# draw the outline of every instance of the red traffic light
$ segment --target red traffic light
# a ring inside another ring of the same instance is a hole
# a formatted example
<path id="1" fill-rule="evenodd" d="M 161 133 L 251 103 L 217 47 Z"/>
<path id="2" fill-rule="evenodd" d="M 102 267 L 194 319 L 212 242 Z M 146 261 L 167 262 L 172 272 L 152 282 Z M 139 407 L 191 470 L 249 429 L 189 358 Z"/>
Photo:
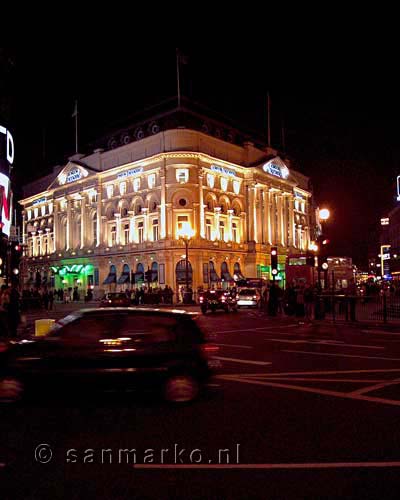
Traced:
<path id="1" fill-rule="evenodd" d="M 330 243 L 330 240 L 326 239 L 321 242 L 323 243 L 321 244 L 326 245 Z"/>
<path id="2" fill-rule="evenodd" d="M 15 251 L 21 251 L 21 245 L 17 245 L 19 244 L 15 245 Z"/>

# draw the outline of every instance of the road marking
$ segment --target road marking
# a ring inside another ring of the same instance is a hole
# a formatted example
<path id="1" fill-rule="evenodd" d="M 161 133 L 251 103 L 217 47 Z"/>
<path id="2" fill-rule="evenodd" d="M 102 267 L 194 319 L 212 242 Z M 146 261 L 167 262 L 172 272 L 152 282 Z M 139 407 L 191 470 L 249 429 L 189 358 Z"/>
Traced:
<path id="1" fill-rule="evenodd" d="M 395 406 L 400 406 L 400 401 L 373 397 L 357 394 L 314 388 L 298 386 L 299 385 L 284 384 L 266 381 L 261 381 L 253 379 L 248 379 L 240 377 L 221 376 L 220 379 L 224 379 L 230 381 L 234 381 L 256 385 L 268 386 L 273 387 L 295 390 L 297 391 L 335 397 L 347 399 L 359 400 Z"/>
<path id="2" fill-rule="evenodd" d="M 282 469 L 288 470 L 293 469 L 326 469 L 349 468 L 396 468 L 400 467 L 400 461 L 384 461 L 380 462 L 334 462 L 288 463 L 266 463 L 244 464 L 159 464 L 151 463 L 135 464 L 131 467 L 138 469 Z"/>
<path id="3" fill-rule="evenodd" d="M 234 358 L 215 356 L 213 356 L 213 358 L 224 361 L 229 361 L 239 363 L 248 364 L 261 365 L 263 366 L 273 364 L 270 362 L 266 362 L 247 360 Z"/>
<path id="4" fill-rule="evenodd" d="M 343 347 L 349 347 L 360 348 L 380 350 L 385 350 L 385 347 L 379 346 L 375 346 L 357 345 L 344 343 L 343 341 L 323 340 L 317 340 L 319 339 L 311 340 L 300 339 L 296 340 L 282 339 L 269 338 L 265 338 L 264 341 L 272 341 L 284 343 L 289 343 L 298 344 L 302 343 L 304 344 L 323 345 Z"/>
<path id="5" fill-rule="evenodd" d="M 372 392 L 391 385 L 396 385 L 400 383 L 400 379 L 395 379 L 397 380 L 387 381 L 382 381 L 382 383 L 378 383 L 374 385 L 366 387 L 351 392 L 351 394 L 357 395 L 355 394 L 364 394 L 370 392 Z"/>
<path id="6" fill-rule="evenodd" d="M 361 330 L 362 333 L 367 333 L 383 335 L 395 335 L 400 336 L 400 333 L 394 332 L 388 332 L 384 330 Z"/>
<path id="7" fill-rule="evenodd" d="M 227 344 L 217 343 L 213 345 L 228 347 L 240 348 L 249 349 L 253 349 L 253 347 L 251 346 L 239 345 Z"/>
<path id="8" fill-rule="evenodd" d="M 376 373 L 396 373 L 400 372 L 400 369 L 361 369 L 359 370 L 339 370 L 317 371 L 313 371 L 291 372 L 271 372 L 263 374 L 256 373 L 252 374 L 239 374 L 244 375 L 247 377 L 254 376 L 267 376 L 265 377 L 300 375 L 300 376 L 307 375 L 326 375 L 343 374 Z"/>
<path id="9" fill-rule="evenodd" d="M 350 358 L 371 359 L 381 360 L 400 361 L 400 358 L 393 358 L 385 357 L 371 356 L 353 355 L 330 353 L 318 353 L 309 351 L 287 350 L 283 350 L 282 352 L 298 353 L 302 354 L 306 354 L 322 356 L 346 357 Z"/>

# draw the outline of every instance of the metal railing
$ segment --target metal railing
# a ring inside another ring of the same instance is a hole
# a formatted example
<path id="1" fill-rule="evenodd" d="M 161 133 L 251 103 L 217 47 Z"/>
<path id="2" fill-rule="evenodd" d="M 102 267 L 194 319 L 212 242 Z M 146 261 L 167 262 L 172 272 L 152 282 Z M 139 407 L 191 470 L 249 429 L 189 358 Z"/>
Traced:
<path id="1" fill-rule="evenodd" d="M 350 322 L 361 321 L 371 321 L 381 323 L 396 322 L 400 323 L 400 296 L 392 294 L 388 295 L 357 296 L 335 295 L 327 295 L 323 294 L 316 297 L 314 305 L 314 313 L 315 319 L 325 319 L 333 321 L 346 321 Z"/>

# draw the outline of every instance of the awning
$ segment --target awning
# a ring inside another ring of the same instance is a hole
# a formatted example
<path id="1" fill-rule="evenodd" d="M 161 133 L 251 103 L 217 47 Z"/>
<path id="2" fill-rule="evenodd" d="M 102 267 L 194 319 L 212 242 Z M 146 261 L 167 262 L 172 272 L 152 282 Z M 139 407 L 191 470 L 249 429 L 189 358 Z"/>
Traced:
<path id="1" fill-rule="evenodd" d="M 122 273 L 120 277 L 118 279 L 117 284 L 124 284 L 130 281 L 130 274 L 129 272 L 127 273 Z"/>
<path id="2" fill-rule="evenodd" d="M 221 275 L 222 279 L 225 281 L 233 281 L 233 279 L 229 272 L 227 270 L 226 272 L 222 272 Z"/>
<path id="3" fill-rule="evenodd" d="M 103 285 L 115 283 L 117 282 L 117 278 L 115 273 L 109 273 L 108 275 L 103 282 Z"/>

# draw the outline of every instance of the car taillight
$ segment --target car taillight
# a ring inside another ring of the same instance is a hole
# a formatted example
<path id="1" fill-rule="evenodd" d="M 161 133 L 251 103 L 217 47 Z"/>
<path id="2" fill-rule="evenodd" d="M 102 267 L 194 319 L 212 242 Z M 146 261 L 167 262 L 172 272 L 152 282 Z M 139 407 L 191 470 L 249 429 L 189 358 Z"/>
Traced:
<path id="1" fill-rule="evenodd" d="M 257 296 L 255 295 L 254 294 L 253 299 L 257 299 Z"/>
<path id="2" fill-rule="evenodd" d="M 221 298 L 222 302 L 223 302 L 227 301 L 226 300 L 225 296 L 222 296 L 222 300 Z"/>
<path id="3" fill-rule="evenodd" d="M 199 301 L 202 302 L 204 301 L 204 298 L 202 297 L 200 297 Z"/>
<path id="4" fill-rule="evenodd" d="M 205 344 L 201 346 L 201 349 L 204 355 L 207 356 L 211 356 L 217 354 L 219 350 L 219 347 L 215 345 L 211 344 Z"/>

